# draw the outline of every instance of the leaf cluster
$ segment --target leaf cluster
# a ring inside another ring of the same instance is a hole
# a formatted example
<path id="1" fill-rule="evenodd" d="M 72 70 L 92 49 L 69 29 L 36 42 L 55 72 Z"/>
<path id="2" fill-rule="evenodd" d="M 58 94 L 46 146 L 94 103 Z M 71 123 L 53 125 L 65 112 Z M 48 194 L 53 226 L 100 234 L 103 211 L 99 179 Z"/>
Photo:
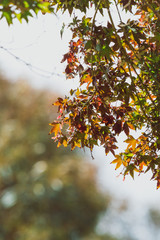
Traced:
<path id="1" fill-rule="evenodd" d="M 43 14 L 49 12 L 53 12 L 53 7 L 48 1 L 40 0 L 18 0 L 20 1 L 14 0 L 2 0 L 0 3 L 0 19 L 5 18 L 7 22 L 9 25 L 13 23 L 13 19 L 18 19 L 21 23 L 23 19 L 28 22 L 29 18 L 34 16 L 34 14 L 38 14 L 38 13 L 40 10 Z"/>
<path id="2" fill-rule="evenodd" d="M 69 51 L 64 56 L 62 62 L 66 62 L 66 67 L 65 72 L 67 78 L 79 77 L 79 88 L 70 91 L 70 95 L 63 99 L 59 98 L 55 104 L 58 108 L 59 115 L 58 120 L 52 123 L 52 128 L 51 133 L 55 132 L 54 140 L 58 142 L 58 147 L 62 144 L 65 146 L 71 145 L 71 149 L 78 147 L 89 147 L 92 153 L 94 145 L 100 145 L 104 147 L 106 154 L 110 152 L 117 158 L 111 163 L 116 163 L 116 169 L 123 165 L 122 173 L 125 175 L 129 174 L 133 177 L 135 171 L 142 173 L 151 170 L 153 174 L 152 178 L 157 180 L 157 189 L 160 185 L 160 164 L 159 160 L 160 138 L 159 130 L 160 124 L 160 106 L 159 89 L 160 73 L 160 40 L 159 36 L 160 28 L 160 4 L 156 1 L 121 1 L 106 1 L 104 6 L 104 1 L 92 2 L 94 6 L 95 12 L 93 16 L 88 18 L 85 14 L 80 20 L 76 15 L 69 26 L 73 34 L 72 39 L 69 44 Z M 117 137 L 124 132 L 127 138 L 125 141 L 128 145 L 125 151 L 117 155 Z M 120 9 L 121 7 L 132 14 L 137 16 L 137 20 L 128 19 L 128 22 L 123 22 Z M 96 16 L 98 11 L 103 14 L 102 10 L 107 11 L 108 17 L 107 23 L 99 24 L 96 20 Z M 119 24 L 116 26 L 112 12 L 113 5 L 119 17 Z M 137 139 L 133 135 L 133 131 L 137 130 L 141 131 L 142 128 L 146 130 Z M 88 1 L 85 6 L 88 7 Z"/>

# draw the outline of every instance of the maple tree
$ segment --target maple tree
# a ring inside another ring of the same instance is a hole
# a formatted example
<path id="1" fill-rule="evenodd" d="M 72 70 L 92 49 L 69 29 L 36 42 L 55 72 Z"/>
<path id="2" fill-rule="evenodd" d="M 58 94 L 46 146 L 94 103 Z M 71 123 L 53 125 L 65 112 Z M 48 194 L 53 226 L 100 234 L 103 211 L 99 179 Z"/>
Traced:
<path id="1" fill-rule="evenodd" d="M 69 51 L 63 57 L 62 62 L 66 62 L 66 66 L 65 71 L 67 78 L 79 78 L 79 88 L 70 91 L 70 96 L 63 98 L 58 98 L 55 104 L 58 108 L 59 115 L 57 120 L 51 123 L 52 128 L 50 133 L 56 135 L 52 138 L 58 142 L 58 146 L 62 145 L 66 146 L 71 145 L 71 149 L 78 147 L 89 147 L 92 153 L 94 145 L 100 145 L 104 147 L 106 154 L 110 152 L 116 156 L 112 163 L 116 163 L 116 169 L 122 167 L 121 173 L 125 175 L 129 174 L 133 177 L 135 171 L 142 173 L 151 170 L 153 174 L 152 179 L 157 180 L 157 188 L 160 188 L 160 135 L 159 131 L 160 125 L 160 84 L 160 4 L 158 0 L 98 0 L 86 0 L 82 1 L 70 0 L 31 1 L 27 0 L 25 1 L 2 1 L 2 5 L 6 7 L 20 6 L 23 12 L 19 18 L 24 17 L 23 13 L 30 15 L 30 9 L 36 13 L 40 10 L 46 12 L 68 11 L 72 15 L 69 27 L 73 34 L 69 46 Z M 121 153 L 117 154 L 117 138 L 123 131 L 127 137 L 125 141 L 128 145 L 125 151 Z M 138 138 L 133 136 L 133 131 L 141 130 L 141 134 Z M 130 14 L 127 21 L 123 20 L 124 11 Z M 96 18 L 99 13 L 102 15 L 103 20 L 100 24 Z M 112 8 L 119 18 L 118 24 L 113 14 Z M 79 17 L 76 10 L 80 10 L 84 17 Z M 9 16 L 17 17 L 16 13 Z M 90 9 L 95 11 L 92 15 Z M 8 19 L 5 12 L 4 16 Z"/>

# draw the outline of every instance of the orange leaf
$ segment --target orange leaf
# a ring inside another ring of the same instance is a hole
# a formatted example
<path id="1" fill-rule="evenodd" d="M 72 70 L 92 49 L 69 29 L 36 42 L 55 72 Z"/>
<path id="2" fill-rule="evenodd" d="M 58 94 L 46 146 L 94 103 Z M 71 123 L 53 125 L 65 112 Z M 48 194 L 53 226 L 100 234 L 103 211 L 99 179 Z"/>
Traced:
<path id="1" fill-rule="evenodd" d="M 64 139 L 63 142 L 64 147 L 67 147 L 68 146 L 67 142 L 68 141 Z"/>
<path id="2" fill-rule="evenodd" d="M 58 134 L 59 133 L 61 132 L 61 125 L 58 123 L 51 123 L 53 124 L 49 124 L 53 126 L 51 129 L 50 133 L 49 134 L 55 133 L 53 134 L 55 134 L 55 138 Z"/>
<path id="3" fill-rule="evenodd" d="M 135 130 L 135 128 L 131 123 L 127 122 L 127 126 L 128 125 L 130 129 Z"/>
<path id="4" fill-rule="evenodd" d="M 91 77 L 89 76 L 91 75 L 86 74 L 88 75 L 84 75 L 81 79 L 81 85 L 85 83 L 87 83 L 87 90 L 89 86 L 92 82 L 93 81 Z"/>
<path id="5" fill-rule="evenodd" d="M 139 166 L 139 170 L 142 171 L 144 166 L 146 166 L 146 164 L 144 162 L 144 161 L 140 163 Z"/>

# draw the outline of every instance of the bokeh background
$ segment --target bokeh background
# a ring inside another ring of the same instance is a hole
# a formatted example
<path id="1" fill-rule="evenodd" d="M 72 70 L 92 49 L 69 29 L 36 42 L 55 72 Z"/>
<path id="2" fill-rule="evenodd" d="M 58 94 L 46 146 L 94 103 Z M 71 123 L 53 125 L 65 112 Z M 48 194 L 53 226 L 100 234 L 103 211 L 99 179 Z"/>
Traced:
<path id="1" fill-rule="evenodd" d="M 93 161 L 87 151 L 77 150 L 71 152 L 69 148 L 61 147 L 57 149 L 56 145 L 48 134 L 50 128 L 48 124 L 56 118 L 56 109 L 51 105 L 58 96 L 64 96 L 71 88 L 75 88 L 77 84 L 76 79 L 67 81 L 63 75 L 64 65 L 60 63 L 62 56 L 68 49 L 68 42 L 71 36 L 67 27 L 61 40 L 60 31 L 63 22 L 67 23 L 69 16 L 40 15 L 36 18 L 31 20 L 28 24 L 15 22 L 9 28 L 5 21 L 1 20 L 0 25 L 1 34 L 0 43 L 0 169 L 0 240 L 123 240 L 160 240 L 160 210 L 159 206 L 160 196 L 160 190 L 156 190 L 156 184 L 150 180 L 150 175 L 140 177 L 136 176 L 134 180 L 129 177 L 123 182 L 123 177 L 118 175 L 110 163 L 113 157 L 104 155 L 102 148 L 95 148 Z M 123 149 L 122 140 L 120 143 Z"/>

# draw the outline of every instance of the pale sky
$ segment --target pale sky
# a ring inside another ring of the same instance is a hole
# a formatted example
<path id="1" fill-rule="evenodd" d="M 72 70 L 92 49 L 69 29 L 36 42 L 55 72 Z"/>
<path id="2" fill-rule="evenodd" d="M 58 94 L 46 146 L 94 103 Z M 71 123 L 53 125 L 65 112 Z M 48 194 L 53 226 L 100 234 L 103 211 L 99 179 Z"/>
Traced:
<path id="1" fill-rule="evenodd" d="M 39 18 L 31 19 L 28 24 L 24 22 L 21 24 L 17 21 L 10 27 L 6 24 L 5 20 L 1 20 L 0 25 L 1 38 L 0 39 L 0 64 L 1 72 L 8 76 L 11 80 L 26 79 L 35 87 L 42 88 L 49 88 L 56 92 L 59 91 L 61 95 L 67 94 L 70 88 L 75 88 L 77 84 L 77 80 L 66 80 L 63 73 L 65 65 L 60 63 L 61 60 L 64 53 L 68 52 L 68 43 L 71 38 L 70 32 L 66 29 L 63 36 L 63 39 L 60 38 L 60 30 L 63 23 L 69 21 L 68 15 L 58 18 L 53 15 L 39 15 Z M 116 166 L 109 163 L 114 159 L 110 155 L 106 157 L 102 148 L 97 148 L 94 152 L 95 160 L 89 160 L 98 166 L 99 185 L 108 189 L 118 197 L 129 199 L 134 207 L 138 206 L 139 212 L 138 214 L 143 214 L 143 208 L 150 205 L 153 206 L 159 202 L 160 196 L 160 190 L 156 190 L 156 183 L 150 180 L 151 175 L 149 174 L 144 176 L 136 177 L 134 181 L 129 175 L 124 182 L 122 176 L 117 177 L 119 172 L 114 170 Z M 34 66 L 35 68 L 28 67 L 22 62 L 14 58 L 11 54 L 15 55 L 24 61 Z M 120 143 L 122 148 L 122 137 Z M 136 238 L 139 240 L 143 240 L 143 238 Z M 3 49 L 6 48 L 10 53 Z M 152 240 L 149 237 L 148 240 Z"/>
<path id="2" fill-rule="evenodd" d="M 30 19 L 29 23 L 24 22 L 21 24 L 17 21 L 14 22 L 14 25 L 8 26 L 5 21 L 1 21 L 0 26 L 1 36 L 0 45 L 0 51 L 1 55 L 0 60 L 0 66 L 6 73 L 9 77 L 13 79 L 22 78 L 27 78 L 34 86 L 39 87 L 47 87 L 64 92 L 68 91 L 71 85 L 65 78 L 63 74 L 64 69 L 64 65 L 60 64 L 63 54 L 68 51 L 68 42 L 70 38 L 69 30 L 65 32 L 62 41 L 59 34 L 63 21 L 63 19 L 59 19 L 53 15 L 39 15 L 38 19 Z M 1 48 L 1 46 L 25 61 L 26 62 L 34 66 L 30 68 L 28 67 L 22 62 L 16 59 L 6 51 Z M 64 21 L 67 19 L 64 16 Z"/>

